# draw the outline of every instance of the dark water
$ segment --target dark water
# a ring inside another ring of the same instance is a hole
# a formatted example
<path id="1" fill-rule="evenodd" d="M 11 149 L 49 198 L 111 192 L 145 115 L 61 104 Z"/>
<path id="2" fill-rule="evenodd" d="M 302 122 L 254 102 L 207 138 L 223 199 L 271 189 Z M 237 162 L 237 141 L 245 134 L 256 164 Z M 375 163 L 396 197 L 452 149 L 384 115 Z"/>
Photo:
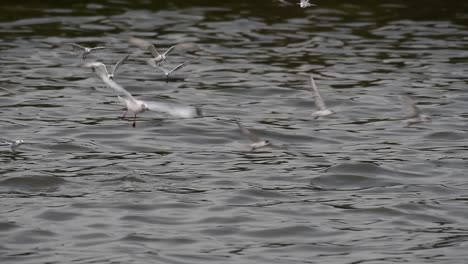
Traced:
<path id="1" fill-rule="evenodd" d="M 15 154 L 5 147 L 0 148 L 0 263 L 464 263 L 468 257 L 467 105 L 468 47 L 468 2 L 461 1 L 314 1 L 319 7 L 302 9 L 296 5 L 286 6 L 274 1 L 85 1 L 2 1 L 0 24 L 0 86 L 10 91 L 0 90 L 0 137 L 27 141 Z M 139 50 L 126 41 L 130 35 L 150 40 L 163 48 L 179 43 L 197 43 L 201 50 L 170 56 L 166 65 L 171 66 L 189 59 L 193 62 L 176 74 L 176 81 L 161 82 L 162 74 L 146 65 L 147 54 L 134 55 L 117 73 L 117 81 L 137 96 L 202 106 L 206 117 L 185 120 L 148 112 L 140 114 L 135 130 L 129 121 L 117 119 L 124 112 L 114 94 L 88 69 L 80 67 L 81 61 L 64 43 L 74 42 L 86 45 L 105 45 L 114 48 L 89 57 L 87 61 L 100 60 L 109 65 L 126 54 Z M 432 122 L 405 128 L 401 119 L 405 114 L 399 98 L 402 93 L 411 94 L 422 111 L 432 116 Z M 246 126 L 283 147 L 248 152 L 247 141 L 239 132 L 232 118 L 239 118 Z M 312 118 L 313 105 L 307 75 L 313 74 L 328 104 L 338 114 L 318 120 Z"/>

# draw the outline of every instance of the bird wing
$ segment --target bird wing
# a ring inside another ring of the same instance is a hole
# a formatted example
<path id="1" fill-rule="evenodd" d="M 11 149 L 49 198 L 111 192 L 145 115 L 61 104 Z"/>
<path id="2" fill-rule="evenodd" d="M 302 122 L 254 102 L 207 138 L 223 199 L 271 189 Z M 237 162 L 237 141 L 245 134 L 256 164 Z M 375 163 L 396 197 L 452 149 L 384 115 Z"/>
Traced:
<path id="1" fill-rule="evenodd" d="M 104 49 L 108 48 L 103 46 L 102 46 L 99 46 L 91 48 L 90 47 L 91 51 L 92 51 Z"/>
<path id="2" fill-rule="evenodd" d="M 163 56 L 165 56 L 169 54 L 176 46 L 177 45 L 174 45 L 172 46 L 164 52 Z"/>
<path id="3" fill-rule="evenodd" d="M 161 102 L 150 102 L 146 101 L 144 102 L 150 111 L 163 112 L 175 117 L 182 118 L 193 118 L 199 116 L 200 116 L 200 109 L 197 108 L 192 106 L 188 106 L 169 103 Z"/>
<path id="4" fill-rule="evenodd" d="M 401 96 L 402 101 L 405 106 L 407 110 L 407 118 L 410 118 L 418 116 L 420 113 L 420 111 L 411 97 L 404 95 Z"/>
<path id="5" fill-rule="evenodd" d="M 314 100 L 316 107 L 320 110 L 326 110 L 326 106 L 324 101 L 320 94 L 318 89 L 315 83 L 314 79 L 312 75 L 310 75 L 310 78 L 311 84 Z"/>
<path id="6" fill-rule="evenodd" d="M 146 48 L 150 51 L 154 58 L 158 58 L 156 57 L 160 56 L 160 53 L 159 53 L 154 45 L 155 44 L 151 44 Z"/>
<path id="7" fill-rule="evenodd" d="M 182 68 L 191 61 L 187 61 L 185 62 L 184 62 L 178 65 L 172 69 L 170 70 L 168 74 L 172 74 L 171 73 L 178 70 Z"/>
<path id="8" fill-rule="evenodd" d="M 250 141 L 255 142 L 261 141 L 260 140 L 260 138 L 242 125 L 238 120 L 235 120 L 240 130 L 241 134 L 242 134 L 248 137 Z"/>
<path id="9" fill-rule="evenodd" d="M 277 0 L 277 1 L 282 3 L 286 5 L 292 5 L 292 4 L 284 0 Z"/>
<path id="10" fill-rule="evenodd" d="M 66 45 L 69 45 L 75 48 L 76 49 L 85 50 L 86 48 L 80 45 L 73 43 L 69 43 Z"/>
<path id="11" fill-rule="evenodd" d="M 118 95 L 122 95 L 126 96 L 129 100 L 136 101 L 132 95 L 124 88 L 111 79 L 109 79 L 108 74 L 106 68 L 104 64 L 99 62 L 95 62 L 93 63 L 89 63 L 85 65 L 85 67 L 90 68 L 94 69 L 93 70 L 100 79 L 109 87 L 113 89 L 117 92 Z"/>
<path id="12" fill-rule="evenodd" d="M 119 60 L 115 65 L 112 72 L 112 75 L 114 75 L 115 71 L 127 60 L 130 55 L 126 55 L 126 56 Z"/>
<path id="13" fill-rule="evenodd" d="M 120 85 L 118 84 L 114 81 L 108 78 L 101 78 L 106 84 L 109 87 L 113 89 L 118 93 L 116 94 L 121 94 L 125 96 L 130 100 L 134 102 L 136 102 L 136 99 L 124 88 Z"/>
<path id="14" fill-rule="evenodd" d="M 99 62 L 91 62 L 93 63 L 88 63 L 84 65 L 84 67 L 89 68 L 91 68 L 96 75 L 102 79 L 108 79 L 108 77 L 109 75 L 105 65 L 103 63 Z"/>

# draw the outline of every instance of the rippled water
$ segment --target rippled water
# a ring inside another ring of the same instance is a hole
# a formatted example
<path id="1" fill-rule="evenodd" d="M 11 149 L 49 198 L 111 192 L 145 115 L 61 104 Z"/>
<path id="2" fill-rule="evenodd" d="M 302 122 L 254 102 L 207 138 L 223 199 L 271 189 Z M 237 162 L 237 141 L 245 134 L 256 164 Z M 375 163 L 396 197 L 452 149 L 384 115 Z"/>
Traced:
<path id="1" fill-rule="evenodd" d="M 9 1 L 2 1 L 0 24 L 0 86 L 11 92 L 0 90 L 0 137 L 27 141 L 14 153 L 5 147 L 0 148 L 0 263 L 426 263 L 463 263 L 468 257 L 467 137 L 468 101 L 467 87 L 468 4 L 462 1 L 350 1 L 315 1 L 317 8 L 300 9 L 297 5 L 285 6 L 278 1 L 226 1 L 222 7 L 215 1 L 66 1 L 62 3 L 36 2 L 25 4 Z M 64 44 L 72 42 L 87 45 L 105 45 L 113 48 L 89 57 L 87 61 L 99 60 L 110 64 L 127 54 L 137 52 L 118 72 L 116 80 L 138 97 L 172 101 L 204 108 L 205 117 L 192 119 L 176 119 L 162 114 L 147 112 L 139 115 L 136 129 L 131 128 L 131 121 L 117 119 L 124 112 L 114 94 L 88 69 L 82 68 L 80 59 Z M 189 59 L 194 60 L 166 84 L 162 74 L 146 65 L 147 55 L 127 42 L 130 35 L 150 40 L 163 49 L 178 43 L 197 43 L 201 50 L 171 55 L 166 65 L 171 66 Z M 407 128 L 402 122 L 405 113 L 398 96 L 404 93 L 410 94 L 423 112 L 432 115 L 432 122 Z M 313 106 L 307 74 L 313 74 L 324 98 L 338 114 L 322 119 L 312 119 Z M 281 147 L 248 152 L 248 141 L 239 132 L 233 118 Z"/>

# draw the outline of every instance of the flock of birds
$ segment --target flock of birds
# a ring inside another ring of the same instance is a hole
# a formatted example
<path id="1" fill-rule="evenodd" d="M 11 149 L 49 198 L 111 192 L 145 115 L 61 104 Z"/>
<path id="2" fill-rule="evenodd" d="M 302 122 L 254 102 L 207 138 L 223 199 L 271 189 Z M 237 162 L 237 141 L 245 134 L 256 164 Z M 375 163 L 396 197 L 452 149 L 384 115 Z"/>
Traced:
<path id="1" fill-rule="evenodd" d="M 162 102 L 155 102 L 137 99 L 129 92 L 115 81 L 115 74 L 119 67 L 125 63 L 130 55 L 126 55 L 116 63 L 110 74 L 107 70 L 105 64 L 98 62 L 85 63 L 84 67 L 89 68 L 109 87 L 115 91 L 120 102 L 125 106 L 126 110 L 121 119 L 125 119 L 129 111 L 133 116 L 132 128 L 136 126 L 136 115 L 147 111 L 153 111 L 162 112 L 178 118 L 189 118 L 202 117 L 202 110 L 198 107 L 182 105 L 174 103 Z M 159 69 L 164 72 L 167 82 L 171 74 L 187 65 L 191 61 L 186 61 L 169 70 L 161 67 L 166 61 L 172 51 L 187 44 L 178 44 L 170 47 L 164 53 L 160 53 L 154 44 L 142 39 L 131 37 L 129 42 L 151 53 L 152 58 L 148 59 L 148 64 Z M 427 122 L 431 121 L 430 116 L 422 113 L 416 105 L 412 98 L 406 95 L 402 95 L 401 99 L 407 110 L 407 115 L 404 120 L 405 126 L 410 126 L 414 124 Z M 321 118 L 335 114 L 335 112 L 327 107 L 316 85 L 314 78 L 310 74 L 310 82 L 311 90 L 317 110 L 312 115 L 314 119 Z M 251 142 L 249 145 L 251 151 L 260 148 L 274 145 L 268 140 L 262 139 L 241 124 L 239 120 L 235 119 L 241 133 L 247 137 Z M 79 50 L 81 59 L 84 61 L 90 54 L 108 48 L 103 46 L 91 47 L 86 47 L 73 43 L 68 43 L 72 48 Z M 25 142 L 22 140 L 2 140 L 0 146 L 8 146 L 13 152 Z M 313 6 L 308 0 L 303 0 L 298 4 L 303 8 Z M 278 0 L 282 2 L 285 0 Z"/>

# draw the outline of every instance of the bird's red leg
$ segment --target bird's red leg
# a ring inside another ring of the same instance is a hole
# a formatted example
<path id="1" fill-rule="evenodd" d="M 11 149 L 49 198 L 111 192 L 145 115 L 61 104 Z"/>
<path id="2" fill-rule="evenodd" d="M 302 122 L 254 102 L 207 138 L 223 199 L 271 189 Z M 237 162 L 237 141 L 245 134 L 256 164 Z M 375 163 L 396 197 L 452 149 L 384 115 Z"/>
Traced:
<path id="1" fill-rule="evenodd" d="M 128 111 L 129 110 L 125 111 L 125 112 L 121 118 L 119 119 L 124 119 L 125 118 Z"/>
<path id="2" fill-rule="evenodd" d="M 136 112 L 134 115 L 134 121 L 132 125 L 133 129 L 136 125 Z"/>

